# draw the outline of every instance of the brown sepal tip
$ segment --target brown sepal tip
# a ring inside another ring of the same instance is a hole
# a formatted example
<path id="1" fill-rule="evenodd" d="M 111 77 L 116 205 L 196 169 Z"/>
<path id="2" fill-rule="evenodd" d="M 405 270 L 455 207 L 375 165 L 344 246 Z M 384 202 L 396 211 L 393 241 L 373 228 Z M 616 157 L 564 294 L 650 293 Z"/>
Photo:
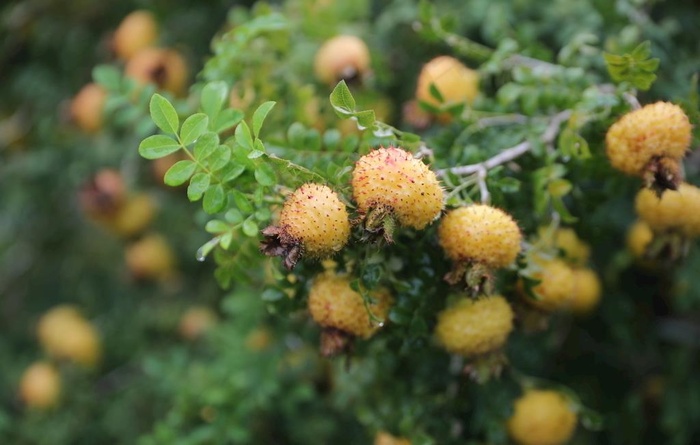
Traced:
<path id="1" fill-rule="evenodd" d="M 323 357 L 333 357 L 351 351 L 353 344 L 354 336 L 340 329 L 329 327 L 325 327 L 321 333 L 320 344 L 320 352 Z"/>
<path id="2" fill-rule="evenodd" d="M 265 238 L 261 242 L 260 247 L 260 251 L 267 256 L 281 256 L 284 266 L 289 270 L 293 270 L 303 253 L 303 246 L 299 240 L 289 234 L 284 227 L 274 226 L 269 226 L 261 231 Z"/>

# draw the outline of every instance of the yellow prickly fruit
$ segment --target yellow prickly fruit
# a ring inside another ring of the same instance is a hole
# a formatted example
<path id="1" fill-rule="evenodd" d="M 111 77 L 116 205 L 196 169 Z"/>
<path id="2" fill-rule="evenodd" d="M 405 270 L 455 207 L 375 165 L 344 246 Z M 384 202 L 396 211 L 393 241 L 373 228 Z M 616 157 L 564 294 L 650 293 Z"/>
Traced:
<path id="1" fill-rule="evenodd" d="M 115 31 L 113 38 L 112 45 L 115 52 L 120 59 L 125 60 L 129 59 L 140 50 L 154 45 L 158 37 L 158 27 L 153 14 L 148 11 L 142 10 L 137 10 L 126 16 Z"/>
<path id="2" fill-rule="evenodd" d="M 574 434 L 577 422 L 577 415 L 573 410 L 569 401 L 564 395 L 556 391 L 548 390 L 533 390 L 528 391 L 515 401 L 513 414 L 507 423 L 508 432 L 515 442 L 521 445 L 562 445 L 569 441 Z"/>
<path id="3" fill-rule="evenodd" d="M 606 136 L 606 152 L 613 167 L 629 175 L 642 176 L 649 162 L 656 158 L 666 158 L 677 160 L 682 158 L 690 144 L 692 127 L 687 116 L 679 106 L 666 102 L 657 102 L 645 106 L 640 109 L 627 113 L 608 129 Z"/>
<path id="4" fill-rule="evenodd" d="M 101 353 L 101 348 L 99 336 L 94 326 L 82 317 L 73 306 L 59 306 L 47 312 L 40 320 L 37 331 L 39 340 L 47 354 L 54 358 L 72 361 L 86 367 L 93 367 L 98 363 Z"/>
<path id="5" fill-rule="evenodd" d="M 558 228 L 554 235 L 554 243 L 556 247 L 564 252 L 565 259 L 571 263 L 577 265 L 583 265 L 587 263 L 590 256 L 590 246 L 579 238 L 575 231 L 570 228 Z M 546 236 L 547 228 L 540 228 L 539 233 L 541 237 Z"/>
<path id="6" fill-rule="evenodd" d="M 686 183 L 681 183 L 677 190 L 665 190 L 660 198 L 652 191 L 648 189 L 642 189 L 636 196 L 636 210 L 641 219 L 648 224 L 651 229 L 658 232 L 667 231 L 677 231 L 689 237 L 695 237 L 700 236 L 700 188 Z"/>
<path id="7" fill-rule="evenodd" d="M 552 311 L 566 308 L 570 303 L 574 293 L 575 288 L 574 281 L 574 273 L 571 267 L 563 261 L 559 259 L 543 260 L 537 261 L 542 270 L 534 274 L 535 278 L 541 281 L 532 290 L 540 299 L 535 299 L 525 295 L 525 300 L 530 304 L 546 311 Z"/>
<path id="8" fill-rule="evenodd" d="M 647 248 L 653 239 L 654 235 L 652 230 L 646 222 L 638 220 L 628 229 L 627 238 L 627 246 L 628 248 L 635 258 L 642 258 L 645 254 Z"/>
<path id="9" fill-rule="evenodd" d="M 351 35 L 339 35 L 328 40 L 320 47 L 316 54 L 314 62 L 314 68 L 316 77 L 322 82 L 329 85 L 333 85 L 337 82 L 343 79 L 351 79 L 357 77 L 361 77 L 368 71 L 370 64 L 370 53 L 364 41 L 358 37 Z"/>
<path id="10" fill-rule="evenodd" d="M 312 317 L 318 324 L 326 328 L 333 328 L 358 337 L 369 338 L 383 325 L 393 301 L 392 297 L 386 289 L 376 289 L 369 294 L 374 301 L 366 306 L 362 296 L 350 287 L 350 278 L 345 275 L 338 275 L 332 272 L 325 272 L 315 278 L 309 293 L 308 307 Z M 369 315 L 368 310 L 372 313 L 373 317 Z"/>
<path id="11" fill-rule="evenodd" d="M 156 210 L 156 205 L 153 199 L 149 194 L 144 193 L 140 193 L 128 198 L 121 208 L 117 212 L 113 220 L 109 221 L 109 228 L 120 236 L 129 237 L 139 234 L 149 225 L 155 216 Z"/>
<path id="12" fill-rule="evenodd" d="M 95 83 L 88 83 L 75 95 L 70 104 L 70 116 L 78 127 L 85 132 L 90 133 L 94 133 L 102 128 L 103 122 L 104 107 L 107 99 L 107 92 L 99 85 Z"/>
<path id="13" fill-rule="evenodd" d="M 521 233 L 516 223 L 510 215 L 499 209 L 484 204 L 476 204 L 452 210 L 443 217 L 438 230 L 439 242 L 449 258 L 458 262 L 474 262 L 497 268 L 505 267 L 513 263 L 520 251 Z"/>
<path id="14" fill-rule="evenodd" d="M 163 236 L 156 234 L 149 234 L 128 246 L 125 251 L 125 258 L 126 264 L 129 270 L 134 277 L 142 279 L 160 279 L 167 278 L 173 273 L 175 262 L 175 255 L 167 241 Z"/>
<path id="15" fill-rule="evenodd" d="M 216 325 L 218 318 L 214 311 L 205 306 L 191 306 L 182 315 L 178 327 L 179 334 L 185 339 L 193 341 L 201 337 L 209 330 Z"/>
<path id="16" fill-rule="evenodd" d="M 425 164 L 410 153 L 399 147 L 388 147 L 375 150 L 360 158 L 355 165 L 351 181 L 354 199 L 361 214 L 366 214 L 374 209 L 384 209 L 392 212 L 400 225 L 417 229 L 422 229 L 439 217 L 444 205 L 444 193 L 434 172 Z"/>
<path id="17" fill-rule="evenodd" d="M 160 89 L 171 92 L 172 94 L 181 95 L 184 91 L 187 85 L 188 71 L 187 64 L 183 56 L 175 50 L 149 47 L 139 51 L 130 58 L 127 63 L 125 69 L 125 76 L 134 80 L 141 85 L 150 83 L 154 84 Z"/>
<path id="18" fill-rule="evenodd" d="M 29 407 L 40 409 L 46 409 L 55 406 L 59 399 L 61 390 L 61 379 L 59 374 L 55 367 L 49 363 L 45 362 L 36 362 L 26 369 L 21 378 L 19 389 L 19 393 L 22 400 Z"/>
<path id="19" fill-rule="evenodd" d="M 505 343 L 513 327 L 513 312 L 506 299 L 501 296 L 489 296 L 477 300 L 463 299 L 455 305 L 442 311 L 438 316 L 438 320 L 435 330 L 435 334 L 438 341 L 447 351 L 467 357 L 479 355 L 500 349 Z"/>
<path id="20" fill-rule="evenodd" d="M 589 268 L 573 269 L 574 290 L 570 305 L 572 311 L 580 315 L 584 315 L 589 313 L 599 304 L 602 290 L 600 280 L 596 272 Z"/>
<path id="21" fill-rule="evenodd" d="M 279 225 L 285 228 L 288 234 L 302 243 L 306 254 L 318 257 L 328 256 L 342 249 L 348 241 L 350 233 L 349 217 L 345 205 L 339 198 L 336 192 L 324 185 L 308 183 L 298 188 L 286 201 L 280 216 Z"/>
<path id="22" fill-rule="evenodd" d="M 383 431 L 379 431 L 376 435 L 374 441 L 374 445 L 411 445 L 411 441 L 407 439 L 394 436 L 388 433 Z"/>
<path id="23" fill-rule="evenodd" d="M 416 93 L 416 99 L 437 107 L 473 102 L 479 92 L 479 76 L 477 72 L 468 68 L 455 58 L 448 56 L 440 56 L 431 60 L 423 66 L 418 79 Z M 435 86 L 444 100 L 443 104 L 430 93 L 430 84 Z"/>

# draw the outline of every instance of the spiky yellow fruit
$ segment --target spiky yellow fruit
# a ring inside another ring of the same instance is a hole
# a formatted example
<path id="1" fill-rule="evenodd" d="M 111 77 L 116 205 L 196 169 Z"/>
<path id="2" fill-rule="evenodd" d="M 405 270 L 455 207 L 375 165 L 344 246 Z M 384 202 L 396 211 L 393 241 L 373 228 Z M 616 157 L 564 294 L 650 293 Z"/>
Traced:
<path id="1" fill-rule="evenodd" d="M 576 265 L 583 265 L 587 263 L 590 256 L 590 246 L 579 238 L 575 231 L 570 228 L 558 228 L 554 234 L 553 241 L 555 246 L 563 251 L 565 259 L 569 262 Z M 547 236 L 547 228 L 540 228 L 539 233 L 540 237 Z"/>
<path id="2" fill-rule="evenodd" d="M 637 176 L 643 175 L 645 169 L 654 158 L 666 158 L 677 160 L 682 158 L 690 144 L 692 127 L 687 116 L 679 106 L 666 102 L 657 102 L 626 114 L 608 129 L 606 136 L 606 152 L 613 167 L 627 174 Z"/>
<path id="3" fill-rule="evenodd" d="M 627 235 L 627 246 L 629 250 L 635 258 L 642 258 L 645 254 L 647 248 L 653 239 L 654 237 L 653 232 L 647 223 L 641 220 L 637 220 L 629 229 Z"/>
<path id="4" fill-rule="evenodd" d="M 218 322 L 218 318 L 214 311 L 208 307 L 204 306 L 190 306 L 182 315 L 178 327 L 179 334 L 185 339 L 191 341 L 196 340 L 206 334 L 206 332 L 215 326 Z"/>
<path id="5" fill-rule="evenodd" d="M 143 279 L 167 279 L 173 275 L 175 267 L 175 254 L 167 241 L 162 235 L 156 234 L 149 234 L 127 246 L 125 253 L 125 259 L 127 267 L 132 275 L 136 278 Z"/>
<path id="6" fill-rule="evenodd" d="M 589 268 L 579 268 L 573 270 L 574 289 L 570 305 L 572 311 L 580 315 L 584 315 L 590 313 L 600 302 L 602 290 L 600 280 L 596 272 Z"/>
<path id="7" fill-rule="evenodd" d="M 158 27 L 153 14 L 148 11 L 142 10 L 137 10 L 126 16 L 115 31 L 112 42 L 113 49 L 119 58 L 126 61 L 140 50 L 154 45 L 158 37 Z"/>
<path id="8" fill-rule="evenodd" d="M 455 58 L 448 56 L 440 56 L 433 59 L 424 65 L 417 80 L 416 99 L 437 107 L 444 105 L 448 106 L 457 104 L 473 102 L 478 94 L 479 76 L 477 72 L 468 68 Z M 430 84 L 435 86 L 444 100 L 442 103 L 430 93 Z"/>
<path id="9" fill-rule="evenodd" d="M 302 242 L 306 253 L 315 256 L 325 256 L 336 252 L 343 248 L 347 242 L 350 234 L 349 217 L 345 205 L 339 198 L 336 192 L 324 185 L 307 183 L 296 190 L 287 200 L 280 215 L 280 225 L 284 226 L 289 234 Z"/>
<path id="10" fill-rule="evenodd" d="M 677 190 L 666 190 L 660 198 L 652 191 L 648 189 L 642 189 L 636 196 L 636 210 L 641 219 L 647 223 L 651 229 L 658 232 L 669 231 L 675 231 L 692 238 L 700 236 L 700 188 L 686 183 L 681 183 Z"/>
<path id="11" fill-rule="evenodd" d="M 94 133 L 98 131 L 102 128 L 103 124 L 104 107 L 107 99 L 107 93 L 105 89 L 96 83 L 88 83 L 80 90 L 72 100 L 70 104 L 70 115 L 72 119 L 79 128 L 85 132 L 90 133 Z"/>
<path id="12" fill-rule="evenodd" d="M 461 300 L 455 305 L 444 310 L 439 314 L 435 332 L 437 340 L 447 351 L 467 357 L 472 357 L 498 350 L 504 345 L 513 327 L 513 312 L 508 302 L 501 296 L 491 296 L 475 300 L 466 298 Z"/>
<path id="13" fill-rule="evenodd" d="M 347 244 L 350 234 L 350 227 L 349 216 L 345 205 L 334 191 L 327 186 L 313 183 L 306 183 L 293 192 L 286 201 L 281 212 L 278 224 L 267 228 L 262 231 L 266 238 L 262 243 L 261 249 L 265 254 L 273 256 L 282 256 L 286 267 L 291 270 L 302 255 L 308 255 L 312 257 L 321 258 L 327 257 L 341 250 Z"/>
<path id="14" fill-rule="evenodd" d="M 417 229 L 422 229 L 439 217 L 444 205 L 444 193 L 434 172 L 424 163 L 402 148 L 393 146 L 375 150 L 360 158 L 355 165 L 351 181 L 354 199 L 361 214 L 366 214 L 375 209 L 390 211 L 401 225 Z"/>
<path id="15" fill-rule="evenodd" d="M 40 409 L 46 409 L 55 406 L 59 399 L 61 390 L 61 381 L 59 373 L 54 366 L 46 362 L 36 362 L 26 369 L 21 378 L 19 389 L 19 393 L 22 400 L 29 407 Z"/>
<path id="16" fill-rule="evenodd" d="M 350 287 L 350 278 L 345 275 L 338 275 L 333 272 L 325 272 L 315 278 L 309 293 L 308 307 L 312 317 L 318 324 L 326 328 L 333 328 L 357 337 L 370 338 L 383 324 L 394 300 L 386 289 L 376 289 L 369 294 L 373 301 L 366 305 L 361 295 Z"/>
<path id="17" fill-rule="evenodd" d="M 574 434 L 577 422 L 577 416 L 573 409 L 569 400 L 560 392 L 549 390 L 540 390 L 532 389 L 515 401 L 513 414 L 507 423 L 508 432 L 515 442 L 521 445 L 562 445 L 569 441 Z"/>
<path id="18" fill-rule="evenodd" d="M 540 271 L 534 274 L 533 278 L 541 281 L 532 289 L 538 300 L 525 295 L 525 300 L 530 304 L 546 311 L 552 311 L 566 308 L 571 302 L 575 290 L 574 279 L 574 273 L 571 267 L 566 263 L 558 258 L 551 260 L 537 260 Z"/>
<path id="19" fill-rule="evenodd" d="M 147 47 L 139 51 L 130 58 L 125 67 L 125 75 L 141 85 L 150 83 L 155 85 L 160 89 L 171 92 L 172 94 L 179 95 L 183 94 L 187 86 L 188 78 L 188 69 L 186 60 L 177 50 Z"/>
<path id="20" fill-rule="evenodd" d="M 94 326 L 82 317 L 73 306 L 58 306 L 45 314 L 39 322 L 37 331 L 40 343 L 49 356 L 59 359 L 72 361 L 86 367 L 93 367 L 98 363 L 101 353 L 101 346 L 99 336 Z"/>
<path id="21" fill-rule="evenodd" d="M 449 258 L 457 262 L 474 262 L 497 268 L 505 267 L 513 263 L 520 251 L 521 233 L 516 223 L 510 215 L 499 209 L 484 204 L 477 204 L 451 210 L 442 220 L 438 230 L 439 242 Z"/>
<path id="22" fill-rule="evenodd" d="M 374 441 L 374 445 L 411 445 L 411 441 L 407 439 L 394 436 L 384 431 L 381 431 L 376 434 Z"/>
<path id="23" fill-rule="evenodd" d="M 320 47 L 315 56 L 314 65 L 315 74 L 320 81 L 329 85 L 333 85 L 337 82 L 344 79 L 348 80 L 363 76 L 368 71 L 370 64 L 370 54 L 366 44 L 363 40 L 356 36 L 350 35 L 339 35 L 328 40 Z"/>

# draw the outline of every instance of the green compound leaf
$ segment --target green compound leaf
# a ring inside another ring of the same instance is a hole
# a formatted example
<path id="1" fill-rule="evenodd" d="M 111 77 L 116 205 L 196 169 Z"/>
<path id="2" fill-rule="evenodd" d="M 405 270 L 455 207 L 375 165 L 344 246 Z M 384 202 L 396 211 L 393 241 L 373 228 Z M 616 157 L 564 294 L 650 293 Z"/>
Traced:
<path id="1" fill-rule="evenodd" d="M 211 181 L 210 176 L 204 173 L 196 173 L 192 178 L 188 187 L 187 192 L 188 199 L 193 202 L 201 199 L 203 195 L 209 187 Z"/>
<path id="2" fill-rule="evenodd" d="M 224 209 L 225 203 L 225 193 L 222 184 L 217 184 L 207 189 L 208 190 L 204 193 L 203 202 L 203 208 L 207 213 L 212 214 L 216 213 Z"/>
<path id="3" fill-rule="evenodd" d="M 186 146 L 194 142 L 207 130 L 209 119 L 204 113 L 197 113 L 187 118 L 183 123 L 180 132 L 180 137 L 182 144 Z"/>
<path id="4" fill-rule="evenodd" d="M 140 155 L 145 158 L 151 160 L 161 158 L 178 151 L 181 147 L 180 143 L 170 137 L 163 135 L 153 135 L 143 140 L 140 144 L 138 150 Z"/>
<path id="5" fill-rule="evenodd" d="M 201 107 L 204 113 L 211 118 L 216 117 L 221 110 L 228 96 L 228 87 L 226 83 L 222 81 L 214 81 L 206 84 L 203 88 L 201 94 Z"/>
<path id="6" fill-rule="evenodd" d="M 639 45 L 629 53 L 622 55 L 617 55 L 608 53 L 604 53 L 604 59 L 606 63 L 608 71 L 612 79 L 617 82 L 628 82 L 633 86 L 641 90 L 648 90 L 656 79 L 657 77 L 655 73 L 659 65 L 659 59 L 655 58 L 650 58 L 651 52 L 651 44 L 648 40 Z"/>
<path id="7" fill-rule="evenodd" d="M 198 138 L 195 144 L 193 154 L 196 160 L 201 162 L 205 160 L 214 153 L 214 152 L 219 145 L 219 137 L 216 133 L 210 132 L 202 135 Z"/>
<path id="8" fill-rule="evenodd" d="M 254 113 L 252 118 L 253 132 L 254 137 L 257 138 L 264 122 L 271 109 L 275 106 L 276 102 L 272 101 L 269 101 L 262 104 L 258 107 Z"/>
<path id="9" fill-rule="evenodd" d="M 356 103 L 345 81 L 341 80 L 335 87 L 330 96 L 330 101 L 336 113 L 340 117 L 346 117 L 353 114 L 355 110 Z"/>
<path id="10" fill-rule="evenodd" d="M 190 179 L 190 177 L 196 172 L 197 165 L 194 161 L 188 160 L 179 161 L 169 168 L 164 177 L 164 184 L 171 186 L 178 186 L 183 184 Z"/>
<path id="11" fill-rule="evenodd" d="M 242 121 L 237 127 L 235 133 L 235 139 L 238 144 L 248 151 L 253 150 L 253 139 L 251 135 L 250 129 L 246 122 Z"/>
<path id="12" fill-rule="evenodd" d="M 154 122 L 164 133 L 171 134 L 177 134 L 179 127 L 179 119 L 176 111 L 174 107 L 166 98 L 159 94 L 155 94 L 151 97 L 149 108 L 151 117 Z"/>
<path id="13" fill-rule="evenodd" d="M 225 109 L 219 113 L 213 121 L 211 125 L 211 130 L 217 133 L 220 133 L 229 129 L 241 122 L 244 117 L 244 113 L 240 110 L 229 108 L 230 109 Z"/>
<path id="14" fill-rule="evenodd" d="M 256 180 L 260 185 L 265 186 L 271 186 L 275 184 L 277 180 L 276 175 L 274 169 L 270 165 L 266 163 L 262 163 L 256 167 L 254 175 Z"/>
<path id="15" fill-rule="evenodd" d="M 97 65 L 92 72 L 92 76 L 95 81 L 106 89 L 111 91 L 115 91 L 119 89 L 121 81 L 121 76 L 116 67 L 109 65 Z"/>

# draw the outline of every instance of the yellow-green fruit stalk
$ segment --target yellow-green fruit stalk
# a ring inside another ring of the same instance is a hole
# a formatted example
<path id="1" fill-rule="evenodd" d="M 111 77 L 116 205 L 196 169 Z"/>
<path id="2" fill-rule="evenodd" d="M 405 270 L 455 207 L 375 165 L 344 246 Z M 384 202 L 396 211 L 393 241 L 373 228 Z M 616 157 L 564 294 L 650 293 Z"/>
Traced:
<path id="1" fill-rule="evenodd" d="M 627 238 L 627 246 L 629 250 L 635 258 L 640 259 L 645 256 L 647 248 L 654 238 L 654 233 L 646 222 L 638 220 L 628 229 Z"/>
<path id="2" fill-rule="evenodd" d="M 264 240 L 261 245 L 261 251 L 267 255 L 274 256 L 282 256 L 286 267 L 291 270 L 302 255 L 306 255 L 317 258 L 327 257 L 341 250 L 347 244 L 350 234 L 350 226 L 349 217 L 345 205 L 334 191 L 325 185 L 306 183 L 293 192 L 286 201 L 281 212 L 279 221 L 276 226 L 270 226 L 263 230 Z"/>
<path id="3" fill-rule="evenodd" d="M 422 229 L 439 217 L 444 205 L 444 192 L 434 172 L 425 164 L 410 153 L 399 147 L 387 147 L 372 151 L 358 160 L 352 173 L 353 196 L 361 215 L 366 216 L 372 212 L 393 216 L 400 225 L 416 229 Z"/>
<path id="4" fill-rule="evenodd" d="M 575 290 L 574 281 L 574 273 L 571 267 L 565 261 L 558 259 L 550 260 L 538 260 L 537 262 L 540 268 L 540 272 L 534 273 L 532 277 L 540 281 L 532 290 L 538 299 L 525 295 L 525 301 L 534 306 L 548 312 L 567 308 L 570 304 Z"/>
<path id="5" fill-rule="evenodd" d="M 475 300 L 467 298 L 460 301 L 455 305 L 446 309 L 439 313 L 435 333 L 438 342 L 449 352 L 467 357 L 477 356 L 498 350 L 504 345 L 513 327 L 513 312 L 506 299 L 501 296 L 491 296 Z"/>
<path id="6" fill-rule="evenodd" d="M 577 422 L 577 415 L 574 411 L 569 400 L 562 393 L 551 390 L 541 390 L 531 389 L 515 401 L 513 414 L 506 424 L 510 436 L 518 445 L 562 445 L 568 442 L 574 434 Z"/>
<path id="7" fill-rule="evenodd" d="M 351 35 L 339 35 L 328 40 L 320 47 L 316 54 L 314 62 L 314 69 L 316 76 L 321 82 L 329 85 L 333 85 L 341 80 L 349 80 L 363 77 L 369 69 L 370 63 L 370 53 L 364 41 L 358 37 Z"/>
<path id="8" fill-rule="evenodd" d="M 660 198 L 652 191 L 648 189 L 641 189 L 636 198 L 636 210 L 640 218 L 655 232 L 677 232 L 687 237 L 694 238 L 700 236 L 700 188 L 686 183 L 681 183 L 677 190 L 668 190 L 663 193 Z"/>
<path id="9" fill-rule="evenodd" d="M 447 106 L 472 103 L 479 92 L 479 76 L 477 72 L 468 68 L 455 58 L 448 56 L 440 56 L 431 60 L 423 66 L 418 79 L 416 91 L 416 99 L 436 107 Z M 436 87 L 443 99 L 443 103 L 431 93 L 430 88 L 431 84 Z"/>
<path id="10" fill-rule="evenodd" d="M 520 230 L 511 216 L 505 212 L 497 208 L 482 204 L 476 204 L 451 210 L 443 217 L 438 230 L 439 243 L 449 258 L 456 262 L 477 263 L 496 268 L 506 267 L 513 263 L 520 251 L 522 238 Z"/>
<path id="11" fill-rule="evenodd" d="M 573 270 L 574 289 L 572 298 L 570 302 L 570 306 L 573 312 L 579 315 L 584 315 L 593 311 L 599 303 L 601 298 L 602 289 L 599 277 L 595 271 L 589 268 L 578 268 Z"/>
<path id="12" fill-rule="evenodd" d="M 656 169 L 649 163 L 665 159 L 676 162 L 683 157 L 690 144 L 692 127 L 687 116 L 679 106 L 666 102 L 657 102 L 626 114 L 610 127 L 606 135 L 606 153 L 613 167 L 627 174 L 635 176 L 644 176 L 649 168 Z M 656 174 L 661 172 L 652 171 Z"/>

